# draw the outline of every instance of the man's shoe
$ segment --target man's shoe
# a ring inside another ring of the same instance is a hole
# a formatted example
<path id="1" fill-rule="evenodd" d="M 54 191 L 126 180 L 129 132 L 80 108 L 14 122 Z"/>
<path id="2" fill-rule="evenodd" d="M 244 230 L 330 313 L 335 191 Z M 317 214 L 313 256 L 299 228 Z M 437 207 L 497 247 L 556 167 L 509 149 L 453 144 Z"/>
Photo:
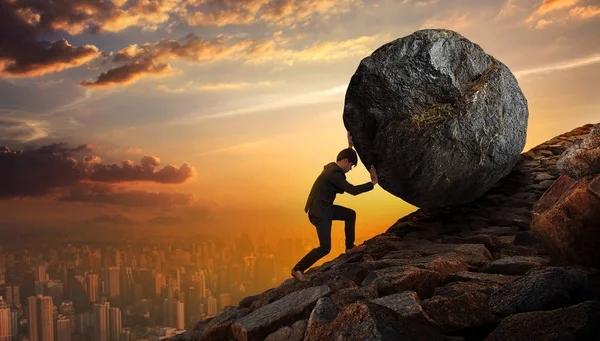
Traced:
<path id="1" fill-rule="evenodd" d="M 359 246 L 355 246 L 351 249 L 346 249 L 346 255 L 349 255 L 360 252 L 366 249 L 368 247 L 365 245 L 361 245 Z"/>
<path id="2" fill-rule="evenodd" d="M 294 278 L 300 282 L 309 282 L 309 278 L 305 275 L 303 271 L 297 270 L 296 271 L 292 271 L 292 273 L 291 273 Z"/>

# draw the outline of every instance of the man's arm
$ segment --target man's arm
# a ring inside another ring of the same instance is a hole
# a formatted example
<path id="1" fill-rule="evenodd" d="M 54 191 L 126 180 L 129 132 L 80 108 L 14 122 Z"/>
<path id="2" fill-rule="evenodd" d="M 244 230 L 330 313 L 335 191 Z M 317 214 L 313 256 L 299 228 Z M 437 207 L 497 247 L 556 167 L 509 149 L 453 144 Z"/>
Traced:
<path id="1" fill-rule="evenodd" d="M 352 195 L 357 195 L 371 190 L 375 187 L 373 182 L 369 182 L 356 186 L 351 184 L 344 178 L 342 174 L 336 172 L 333 174 L 331 179 L 333 184 L 337 187 L 348 193 Z"/>

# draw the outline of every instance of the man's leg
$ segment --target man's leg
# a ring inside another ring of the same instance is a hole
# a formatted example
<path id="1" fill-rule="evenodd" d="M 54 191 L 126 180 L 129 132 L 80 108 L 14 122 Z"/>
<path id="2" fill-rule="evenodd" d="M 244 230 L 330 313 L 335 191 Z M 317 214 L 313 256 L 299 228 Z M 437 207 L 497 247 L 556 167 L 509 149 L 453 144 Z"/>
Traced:
<path id="1" fill-rule="evenodd" d="M 339 205 L 334 205 L 333 216 L 333 220 L 341 220 L 345 222 L 345 238 L 346 250 L 354 248 L 355 234 L 356 211 Z"/>
<path id="2" fill-rule="evenodd" d="M 310 217 L 311 222 L 316 228 L 319 241 L 320 245 L 312 250 L 306 255 L 294 266 L 293 271 L 304 271 L 307 269 L 320 259 L 329 253 L 331 249 L 331 229 L 332 221 L 328 219 L 321 218 L 315 217 Z"/>

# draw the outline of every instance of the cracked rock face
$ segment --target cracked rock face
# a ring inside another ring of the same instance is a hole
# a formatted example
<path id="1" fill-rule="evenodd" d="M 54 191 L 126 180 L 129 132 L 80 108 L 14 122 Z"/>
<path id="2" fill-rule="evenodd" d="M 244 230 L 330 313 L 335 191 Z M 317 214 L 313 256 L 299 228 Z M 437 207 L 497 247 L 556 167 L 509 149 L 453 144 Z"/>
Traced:
<path id="1" fill-rule="evenodd" d="M 459 34 L 448 30 L 422 30 L 382 46 L 362 61 L 351 79 L 346 95 L 343 118 L 345 127 L 352 135 L 355 148 L 365 166 L 375 165 L 381 187 L 408 202 L 421 208 L 432 208 L 467 203 L 481 196 L 510 171 L 516 163 L 525 144 L 528 115 L 527 102 L 514 76 L 505 65 Z"/>

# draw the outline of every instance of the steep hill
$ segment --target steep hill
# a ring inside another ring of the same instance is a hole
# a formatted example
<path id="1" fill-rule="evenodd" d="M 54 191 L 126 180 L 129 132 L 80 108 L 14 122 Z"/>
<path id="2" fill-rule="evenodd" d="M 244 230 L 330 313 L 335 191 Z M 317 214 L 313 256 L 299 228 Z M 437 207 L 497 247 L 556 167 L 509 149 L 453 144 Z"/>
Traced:
<path id="1" fill-rule="evenodd" d="M 343 255 L 307 272 L 311 279 L 310 283 L 301 283 L 292 278 L 259 295 L 249 297 L 210 320 L 198 323 L 192 330 L 170 339 L 174 341 L 220 340 L 484 340 L 600 339 L 600 303 L 598 293 L 598 271 L 592 268 L 551 267 L 549 255 L 529 229 L 532 206 L 560 175 L 555 164 L 562 153 L 587 135 L 593 126 L 589 124 L 554 138 L 522 154 L 514 169 L 482 197 L 468 204 L 427 211 L 420 210 L 400 219 L 384 233 L 365 242 L 368 246 L 365 252 L 350 256 Z"/>

